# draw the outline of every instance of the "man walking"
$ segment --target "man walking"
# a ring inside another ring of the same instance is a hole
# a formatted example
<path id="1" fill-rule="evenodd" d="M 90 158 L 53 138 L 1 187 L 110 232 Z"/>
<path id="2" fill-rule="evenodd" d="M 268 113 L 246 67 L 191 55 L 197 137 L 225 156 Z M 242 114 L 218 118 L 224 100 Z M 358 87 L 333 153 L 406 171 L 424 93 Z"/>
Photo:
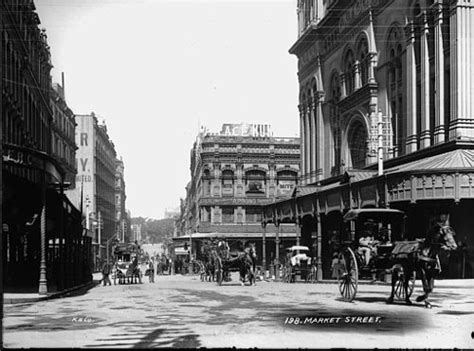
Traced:
<path id="1" fill-rule="evenodd" d="M 103 279 L 102 279 L 104 286 L 106 286 L 108 282 L 108 285 L 112 285 L 110 279 L 109 280 L 109 275 L 111 272 L 111 265 L 106 261 L 104 264 L 102 269 Z"/>

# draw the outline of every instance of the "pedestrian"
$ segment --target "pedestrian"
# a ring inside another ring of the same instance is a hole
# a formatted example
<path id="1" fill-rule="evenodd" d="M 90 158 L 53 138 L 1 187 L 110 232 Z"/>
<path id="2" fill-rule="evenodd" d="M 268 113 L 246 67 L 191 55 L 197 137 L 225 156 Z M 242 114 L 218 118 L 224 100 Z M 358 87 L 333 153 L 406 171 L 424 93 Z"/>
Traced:
<path id="1" fill-rule="evenodd" d="M 110 279 L 109 280 L 109 275 L 111 272 L 111 268 L 110 264 L 106 261 L 103 266 L 102 269 L 103 279 L 102 279 L 104 286 L 106 286 L 108 282 L 108 285 L 112 285 Z"/>
<path id="2" fill-rule="evenodd" d="M 149 275 L 149 282 L 153 283 L 154 281 L 154 276 L 155 272 L 154 267 L 154 262 L 152 261 L 150 261 L 148 265 Z"/>

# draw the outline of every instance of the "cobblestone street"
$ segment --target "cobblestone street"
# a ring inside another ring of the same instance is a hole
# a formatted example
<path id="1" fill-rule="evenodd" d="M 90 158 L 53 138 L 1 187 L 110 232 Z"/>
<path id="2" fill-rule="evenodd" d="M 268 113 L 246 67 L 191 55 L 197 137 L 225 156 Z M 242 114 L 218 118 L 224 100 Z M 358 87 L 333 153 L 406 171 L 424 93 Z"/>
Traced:
<path id="1" fill-rule="evenodd" d="M 302 347 L 306 348 L 335 347 L 421 347 L 435 348 L 446 347 L 473 348 L 474 344 L 471 334 L 473 330 L 474 300 L 472 296 L 473 281 L 439 281 L 432 296 L 433 309 L 426 309 L 420 303 L 409 306 L 399 303 L 391 305 L 384 304 L 390 287 L 382 285 L 360 285 L 356 301 L 349 303 L 340 301 L 336 284 L 318 284 L 258 282 L 257 286 L 240 286 L 235 278 L 221 286 L 200 281 L 196 276 L 178 276 L 158 276 L 154 284 L 146 281 L 142 284 L 109 286 L 97 286 L 82 294 L 28 304 L 4 305 L 4 347 L 121 347 L 126 348 L 185 347 L 248 347 L 271 348 Z M 420 293 L 418 281 L 413 298 Z"/>

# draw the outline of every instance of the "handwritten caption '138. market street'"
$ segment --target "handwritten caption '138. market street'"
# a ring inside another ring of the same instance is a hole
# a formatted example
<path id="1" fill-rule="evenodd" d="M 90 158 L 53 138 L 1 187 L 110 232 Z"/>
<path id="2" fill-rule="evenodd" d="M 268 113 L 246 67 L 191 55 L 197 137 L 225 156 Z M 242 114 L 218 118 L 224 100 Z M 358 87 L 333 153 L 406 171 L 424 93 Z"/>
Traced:
<path id="1" fill-rule="evenodd" d="M 329 324 L 335 325 L 336 324 L 374 324 L 382 322 L 382 317 L 378 316 L 347 316 L 343 317 L 286 317 L 284 324 L 291 325 L 303 325 L 324 324 L 328 325 Z"/>

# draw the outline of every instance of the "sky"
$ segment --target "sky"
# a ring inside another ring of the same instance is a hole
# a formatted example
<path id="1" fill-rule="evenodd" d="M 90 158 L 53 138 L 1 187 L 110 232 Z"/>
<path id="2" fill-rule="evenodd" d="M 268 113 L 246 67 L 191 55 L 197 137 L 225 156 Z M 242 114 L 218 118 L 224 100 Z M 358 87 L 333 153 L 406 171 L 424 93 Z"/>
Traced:
<path id="1" fill-rule="evenodd" d="M 65 74 L 65 91 L 67 104 L 75 114 L 95 113 L 99 120 L 104 119 L 118 155 L 122 157 L 125 165 L 126 205 L 133 217 L 163 218 L 165 209 L 177 208 L 186 195 L 185 186 L 190 180 L 190 152 L 201 125 L 217 133 L 223 123 L 254 123 L 271 124 L 275 136 L 299 136 L 297 58 L 287 52 L 297 39 L 296 0 L 253 1 L 247 0 L 192 1 L 128 0 L 35 0 L 41 28 L 45 27 L 51 52 L 53 82 L 61 83 L 61 72 Z"/>

